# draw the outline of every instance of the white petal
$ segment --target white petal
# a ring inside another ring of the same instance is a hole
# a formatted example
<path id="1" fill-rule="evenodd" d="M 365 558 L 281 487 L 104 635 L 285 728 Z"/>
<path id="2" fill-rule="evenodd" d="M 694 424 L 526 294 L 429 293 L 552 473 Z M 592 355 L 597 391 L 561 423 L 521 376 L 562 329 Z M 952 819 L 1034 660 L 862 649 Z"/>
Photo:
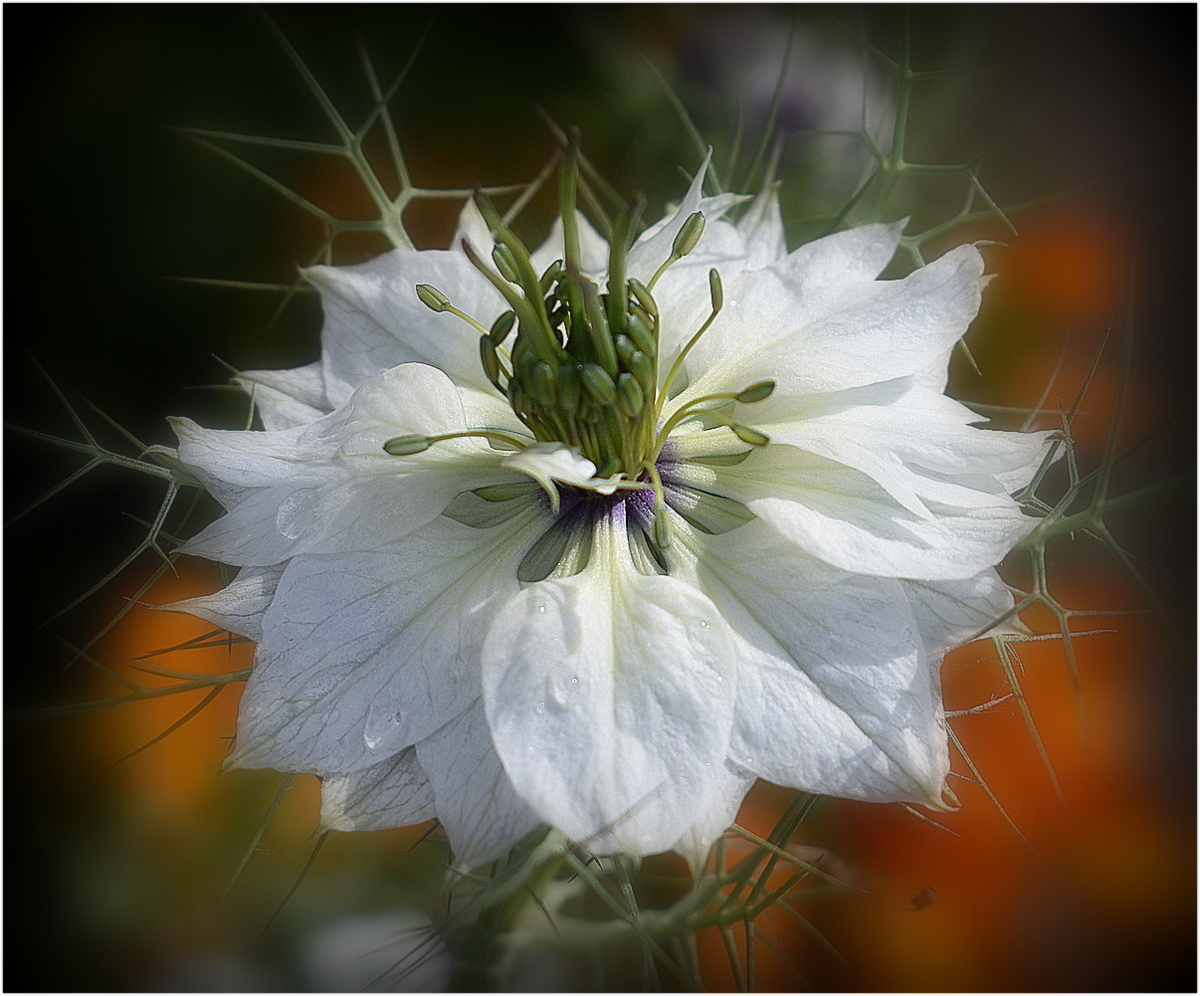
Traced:
<path id="1" fill-rule="evenodd" d="M 302 554 L 378 548 L 393 542 L 437 517 L 455 495 L 472 487 L 519 477 L 500 470 L 501 453 L 475 438 L 444 440 L 422 453 L 397 458 L 384 453 L 383 444 L 392 437 L 413 434 L 433 436 L 470 429 L 460 392 L 445 374 L 424 364 L 404 364 L 370 381 L 339 411 L 306 429 L 277 432 L 213 432 L 176 419 L 181 460 L 199 471 L 207 486 L 231 505 L 229 513 L 185 544 L 186 552 L 231 564 L 268 566 Z M 503 429 L 516 419 L 496 402 L 484 412 L 485 397 L 470 391 L 475 415 L 494 415 Z"/>
<path id="2" fill-rule="evenodd" d="M 995 570 L 989 569 L 972 578 L 956 581 L 901 581 L 921 632 L 924 644 L 931 653 L 943 653 L 984 633 L 1013 607 L 1013 597 Z M 1011 619 L 1003 628 L 1010 631 L 1015 627 Z"/>
<path id="3" fill-rule="evenodd" d="M 178 457 L 201 481 L 206 489 L 227 508 L 237 503 L 254 490 L 282 485 L 296 488 L 314 485 L 326 476 L 325 464 L 335 451 L 334 443 L 314 437 L 309 427 L 297 426 L 275 432 L 210 430 L 202 428 L 187 418 L 170 418 L 169 422 L 180 441 Z M 269 563 L 280 563 L 282 557 Z"/>
<path id="4" fill-rule="evenodd" d="M 647 284 L 655 272 L 670 256 L 675 238 L 689 217 L 700 209 L 702 188 L 712 154 L 711 149 L 697 171 L 686 195 L 675 212 L 647 229 L 630 249 L 627 259 L 627 275 Z"/>
<path id="5" fill-rule="evenodd" d="M 741 502 L 794 543 L 833 566 L 863 574 L 931 580 L 966 579 L 998 563 L 1035 524 L 1009 497 L 972 490 L 975 504 L 952 506 L 925 500 L 930 515 L 919 515 L 903 507 L 880 485 L 861 472 L 788 446 L 772 444 L 751 454 L 742 464 L 718 471 L 719 491 Z"/>
<path id="6" fill-rule="evenodd" d="M 234 766 L 345 773 L 371 766 L 434 732 L 479 694 L 477 664 L 487 623 L 504 601 L 518 592 L 517 565 L 545 523 L 545 512 L 529 507 L 500 528 L 483 531 L 441 517 L 394 546 L 377 551 L 297 558 L 288 563 L 265 621 L 254 669 L 242 699 Z"/>
<path id="7" fill-rule="evenodd" d="M 577 210 L 574 214 L 579 237 L 580 259 L 579 263 L 582 273 L 595 279 L 606 280 L 609 258 L 609 245 L 593 226 L 583 213 Z M 535 270 L 540 276 L 555 260 L 565 260 L 565 242 L 563 222 L 561 216 L 556 216 L 547 239 L 530 255 Z"/>
<path id="8" fill-rule="evenodd" d="M 477 206 L 473 197 L 468 197 L 463 205 L 450 246 L 451 251 L 461 251 L 461 243 L 465 239 L 483 259 L 487 259 L 490 255 L 494 240 L 486 221 Z M 449 294 L 451 289 L 438 287 Z"/>
<path id="9" fill-rule="evenodd" d="M 854 404 L 852 399 L 861 399 L 900 382 L 811 397 L 798 403 L 789 399 L 773 404 L 774 398 L 754 410 L 753 424 L 776 443 L 787 444 L 863 472 L 883 487 L 902 507 L 926 519 L 932 503 L 985 509 L 1007 501 L 1008 489 L 1001 484 L 1000 476 L 1034 467 L 1046 444 L 1046 434 L 990 431 L 970 424 L 979 418 L 958 403 L 909 382 L 909 389 L 883 403 Z"/>
<path id="10" fill-rule="evenodd" d="M 900 280 L 871 281 L 864 278 L 873 266 L 864 266 L 856 279 L 836 280 L 820 272 L 806 282 L 782 270 L 783 264 L 740 276 L 726 283 L 724 309 L 693 351 L 688 370 L 704 372 L 694 377 L 694 388 L 677 399 L 681 403 L 695 393 L 737 389 L 761 379 L 774 379 L 779 397 L 832 392 L 917 374 L 946 359 L 954 343 L 965 333 L 979 306 L 984 263 L 974 247 L 962 246 Z"/>
<path id="11" fill-rule="evenodd" d="M 535 480 L 549 495 L 553 509 L 557 511 L 559 500 L 558 490 L 553 481 L 605 495 L 611 495 L 620 484 L 619 476 L 605 479 L 595 477 L 596 466 L 593 462 L 580 455 L 572 448 L 561 444 L 543 443 L 529 446 L 523 450 L 501 460 L 500 465 L 506 469 L 524 474 Z"/>
<path id="12" fill-rule="evenodd" d="M 746 270 L 757 270 L 783 259 L 786 255 L 786 238 L 780 210 L 777 192 L 773 189 L 758 196 L 737 224 L 738 229 L 745 239 L 747 256 Z"/>
<path id="13" fill-rule="evenodd" d="M 539 818 L 514 790 L 494 750 L 482 703 L 478 701 L 417 746 L 417 754 L 433 788 L 438 816 L 448 836 L 458 867 L 468 870 L 502 855 L 539 824 Z"/>
<path id="14" fill-rule="evenodd" d="M 320 290 L 326 317 L 321 336 L 326 393 L 335 405 L 343 404 L 354 390 L 384 370 L 409 362 L 428 363 L 448 373 L 457 382 L 486 392 L 491 389 L 478 358 L 478 331 L 450 313 L 433 313 L 418 299 L 414 287 L 427 282 L 447 294 L 458 308 L 488 328 L 504 308 L 503 298 L 460 252 L 393 250 L 361 265 L 342 267 L 317 266 L 305 271 L 306 277 Z"/>
<path id="15" fill-rule="evenodd" d="M 891 260 L 899 246 L 905 221 L 893 223 L 868 224 L 820 238 L 797 249 L 778 264 L 776 271 L 806 297 L 836 298 L 847 285 L 874 282 Z"/>
<path id="16" fill-rule="evenodd" d="M 654 853 L 671 847 L 688 828 L 709 819 L 715 803 L 709 787 L 725 760 L 735 691 L 735 675 L 728 634 L 719 613 L 706 597 L 671 577 L 638 575 L 630 566 L 623 523 L 598 528 L 589 568 L 575 577 L 532 584 L 508 604 L 490 628 L 483 655 L 484 698 L 496 748 L 516 789 L 542 818 L 596 852 Z"/>
<path id="17" fill-rule="evenodd" d="M 735 762 L 774 782 L 813 792 L 874 801 L 905 800 L 936 804 L 949 765 L 934 661 L 930 661 L 900 582 L 839 572 L 789 547 L 758 522 L 724 535 L 705 537 L 698 561 L 699 583 L 723 612 L 737 641 L 739 685 L 737 714 L 730 754 Z"/>
<path id="18" fill-rule="evenodd" d="M 781 441 L 802 447 L 804 437 L 820 437 L 834 446 L 846 441 L 876 452 L 893 452 L 908 465 L 947 474 L 1000 475 L 1020 471 L 1028 475 L 1037 465 L 1050 433 L 1025 433 L 988 430 L 979 426 L 982 418 L 954 400 L 910 382 L 908 390 L 885 399 L 867 400 L 867 393 L 885 385 L 805 399 L 803 413 L 789 420 L 781 405 L 771 411 L 771 400 L 755 411 L 754 424 Z M 849 395 L 857 396 L 848 404 L 844 401 Z"/>
<path id="19" fill-rule="evenodd" d="M 408 748 L 380 763 L 348 774 L 328 774 L 322 777 L 320 828 L 347 831 L 384 829 L 407 826 L 436 818 L 433 791 L 412 747 Z"/>
<path id="20" fill-rule="evenodd" d="M 721 766 L 714 766 L 715 776 L 709 784 L 710 799 L 701 818 L 684 832 L 673 848 L 687 860 L 694 875 L 698 877 L 702 873 L 712 846 L 722 833 L 734 823 L 743 800 L 756 780 L 756 775 L 727 758 Z"/>
<path id="21" fill-rule="evenodd" d="M 262 637 L 262 620 L 272 601 L 282 572 L 282 567 L 243 568 L 228 586 L 210 595 L 192 598 L 156 607 L 166 610 L 188 613 L 206 620 L 228 631 L 258 642 Z"/>
<path id="22" fill-rule="evenodd" d="M 243 371 L 234 379 L 252 398 L 266 430 L 275 431 L 310 424 L 332 411 L 332 407 L 325 395 L 322 368 L 320 361 L 302 367 L 286 370 Z"/>

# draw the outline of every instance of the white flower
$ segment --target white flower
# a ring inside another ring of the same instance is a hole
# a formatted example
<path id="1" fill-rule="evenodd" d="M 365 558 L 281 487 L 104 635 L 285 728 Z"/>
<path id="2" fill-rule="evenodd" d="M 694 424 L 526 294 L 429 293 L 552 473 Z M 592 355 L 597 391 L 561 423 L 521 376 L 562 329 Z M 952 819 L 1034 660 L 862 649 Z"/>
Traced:
<path id="1" fill-rule="evenodd" d="M 1044 439 L 977 428 L 978 416 L 943 395 L 949 354 L 978 310 L 984 264 L 975 248 L 961 247 L 899 281 L 876 279 L 899 245 L 899 225 L 866 225 L 787 252 L 776 201 L 761 197 L 736 224 L 720 220 L 736 197 L 701 198 L 698 181 L 678 209 L 627 247 L 618 233 L 612 250 L 579 214 L 568 214 L 531 258 L 497 219 L 468 204 L 450 251 L 393 251 L 363 265 L 309 270 L 326 309 L 321 361 L 295 370 L 245 374 L 266 431 L 213 431 L 176 419 L 180 456 L 227 510 L 187 550 L 242 568 L 225 591 L 175 605 L 258 641 L 231 765 L 316 773 L 323 781 L 323 824 L 336 829 L 374 829 L 440 818 L 462 866 L 493 858 L 543 821 L 599 853 L 679 850 L 696 860 L 729 823 L 755 777 L 836 797 L 939 805 L 949 762 L 937 674 L 943 652 L 985 628 L 1013 604 L 993 567 L 1032 525 L 1008 494 L 1031 477 Z M 495 269 L 481 260 L 496 238 Z"/>

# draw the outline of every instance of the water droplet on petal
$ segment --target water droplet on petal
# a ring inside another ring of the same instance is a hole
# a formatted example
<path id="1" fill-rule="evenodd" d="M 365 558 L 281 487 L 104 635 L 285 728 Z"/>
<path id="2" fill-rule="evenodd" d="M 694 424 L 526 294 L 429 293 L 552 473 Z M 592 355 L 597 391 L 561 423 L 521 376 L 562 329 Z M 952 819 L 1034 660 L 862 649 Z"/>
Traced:
<path id="1" fill-rule="evenodd" d="M 369 710 L 363 734 L 364 745 L 370 750 L 385 749 L 393 747 L 398 735 L 403 732 L 401 728 L 406 718 L 405 712 L 391 706 L 379 707 L 373 705 Z"/>
<path id="2" fill-rule="evenodd" d="M 571 681 L 572 685 L 578 685 L 579 683 L 579 678 L 576 676 L 572 676 Z"/>
<path id="3" fill-rule="evenodd" d="M 316 512 L 318 503 L 318 495 L 315 489 L 302 489 L 286 496 L 280 504 L 276 516 L 276 527 L 280 534 L 290 539 L 296 539 L 317 520 Z"/>
<path id="4" fill-rule="evenodd" d="M 536 611 L 543 614 L 547 612 L 549 608 L 545 604 L 541 604 L 536 607 Z"/>
<path id="5" fill-rule="evenodd" d="M 715 676 L 718 683 L 723 682 L 725 677 L 723 674 L 719 673 Z"/>
<path id="6" fill-rule="evenodd" d="M 753 763 L 753 758 L 749 756 L 748 755 L 745 759 L 745 763 L 749 764 Z"/>
<path id="7" fill-rule="evenodd" d="M 642 843 L 649 843 L 652 839 L 651 834 L 647 833 L 642 835 Z"/>
<path id="8" fill-rule="evenodd" d="M 536 706 L 536 710 L 539 714 L 545 712 L 546 706 L 546 701 L 539 701 Z"/>
<path id="9" fill-rule="evenodd" d="M 700 842 L 702 846 L 708 846 L 711 842 L 711 838 L 705 834 L 700 837 Z"/>
<path id="10" fill-rule="evenodd" d="M 705 620 L 700 620 L 699 623 L 700 628 L 705 629 L 710 628 L 710 624 Z"/>

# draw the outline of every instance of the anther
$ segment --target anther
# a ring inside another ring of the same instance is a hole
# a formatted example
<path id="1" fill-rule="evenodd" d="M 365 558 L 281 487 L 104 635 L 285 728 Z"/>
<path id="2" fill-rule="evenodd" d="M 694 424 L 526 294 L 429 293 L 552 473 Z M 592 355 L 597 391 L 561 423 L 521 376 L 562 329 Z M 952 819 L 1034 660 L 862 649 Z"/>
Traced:
<path id="1" fill-rule="evenodd" d="M 427 450 L 435 440 L 422 435 L 406 435 L 387 440 L 383 445 L 384 451 L 390 455 L 397 456 L 413 455 Z"/>
<path id="2" fill-rule="evenodd" d="M 419 300 L 432 311 L 439 313 L 447 311 L 451 304 L 449 298 L 441 291 L 429 284 L 418 284 L 415 289 Z"/>
<path id="3" fill-rule="evenodd" d="M 510 310 L 502 313 L 493 324 L 489 332 L 489 336 L 496 347 L 500 346 L 510 333 L 515 323 L 516 317 L 514 312 Z"/>
<path id="4" fill-rule="evenodd" d="M 740 424 L 729 422 L 728 426 L 740 440 L 750 445 L 758 447 L 766 446 L 770 441 L 770 437 L 758 430 Z"/>
<path id="5" fill-rule="evenodd" d="M 698 211 L 690 215 L 681 228 L 673 243 L 672 255 L 678 258 L 686 257 L 697 245 L 704 231 L 706 222 L 702 213 Z"/>
<path id="6" fill-rule="evenodd" d="M 764 400 L 772 394 L 776 386 L 773 380 L 765 380 L 751 385 L 737 394 L 734 400 L 744 404 L 751 404 Z"/>

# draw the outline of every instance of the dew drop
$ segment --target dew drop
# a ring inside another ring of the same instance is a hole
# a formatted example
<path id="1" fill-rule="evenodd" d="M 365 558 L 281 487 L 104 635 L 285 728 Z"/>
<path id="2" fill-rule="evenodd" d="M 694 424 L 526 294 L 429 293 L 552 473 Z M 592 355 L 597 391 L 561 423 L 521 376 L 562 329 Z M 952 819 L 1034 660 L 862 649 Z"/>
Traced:
<path id="1" fill-rule="evenodd" d="M 536 712 L 540 713 L 544 713 L 546 708 L 546 701 L 539 701 L 536 706 Z"/>
<path id="2" fill-rule="evenodd" d="M 642 843 L 649 843 L 652 839 L 651 834 L 647 833 L 642 835 Z"/>
<path id="3" fill-rule="evenodd" d="M 290 539 L 298 538 L 315 521 L 318 502 L 317 492 L 313 489 L 302 489 L 290 494 L 281 502 L 276 515 L 276 528 L 280 534 Z"/>
<path id="4" fill-rule="evenodd" d="M 576 675 L 571 678 L 571 684 L 574 685 L 578 685 L 579 683 L 579 679 Z"/>
<path id="5" fill-rule="evenodd" d="M 717 682 L 720 683 L 724 681 L 725 675 L 718 673 L 715 677 Z"/>
<path id="6" fill-rule="evenodd" d="M 705 834 L 700 837 L 700 842 L 702 846 L 708 846 L 711 842 L 711 838 Z"/>
<path id="7" fill-rule="evenodd" d="M 700 620 L 699 623 L 700 628 L 705 629 L 710 628 L 710 624 L 705 620 Z"/>
<path id="8" fill-rule="evenodd" d="M 407 717 L 403 710 L 372 707 L 369 710 L 363 734 L 363 742 L 368 750 L 385 749 L 392 746 L 398 734 L 402 733 L 402 727 Z"/>
<path id="9" fill-rule="evenodd" d="M 547 612 L 549 608 L 545 604 L 541 604 L 536 607 L 536 612 L 543 614 Z"/>
<path id="10" fill-rule="evenodd" d="M 712 763 L 710 762 L 705 762 L 705 767 L 711 769 L 712 767 Z"/>
<path id="11" fill-rule="evenodd" d="M 753 758 L 749 756 L 748 755 L 745 759 L 745 763 L 749 764 L 753 763 Z"/>

